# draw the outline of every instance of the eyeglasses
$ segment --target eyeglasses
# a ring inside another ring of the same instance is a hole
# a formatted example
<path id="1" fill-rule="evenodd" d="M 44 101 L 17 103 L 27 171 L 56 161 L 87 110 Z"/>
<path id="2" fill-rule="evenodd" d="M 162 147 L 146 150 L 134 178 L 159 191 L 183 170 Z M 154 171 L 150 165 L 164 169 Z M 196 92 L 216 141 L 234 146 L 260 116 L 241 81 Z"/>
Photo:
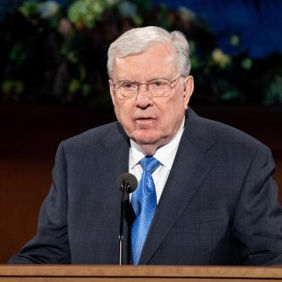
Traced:
<path id="1" fill-rule="evenodd" d="M 183 77 L 183 75 L 182 75 L 171 81 L 164 79 L 155 79 L 145 83 L 141 83 L 136 81 L 123 80 L 116 83 L 111 82 L 112 84 L 115 88 L 116 93 L 116 97 L 119 99 L 130 99 L 135 97 L 138 95 L 140 88 L 141 84 L 146 86 L 146 91 L 149 91 L 150 95 L 154 97 L 165 97 L 169 96 L 173 87 L 175 87 L 174 83 L 181 77 Z"/>

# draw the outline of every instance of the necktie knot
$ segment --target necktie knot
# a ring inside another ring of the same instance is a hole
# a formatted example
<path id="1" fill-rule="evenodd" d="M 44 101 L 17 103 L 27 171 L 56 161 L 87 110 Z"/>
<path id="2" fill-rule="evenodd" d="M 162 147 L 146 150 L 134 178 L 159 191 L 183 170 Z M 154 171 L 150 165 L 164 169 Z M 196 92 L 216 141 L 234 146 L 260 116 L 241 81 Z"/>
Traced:
<path id="1" fill-rule="evenodd" d="M 155 171 L 160 164 L 158 160 L 151 156 L 147 156 L 143 158 L 140 162 L 141 165 L 144 172 L 146 171 L 147 172 L 151 174 Z"/>

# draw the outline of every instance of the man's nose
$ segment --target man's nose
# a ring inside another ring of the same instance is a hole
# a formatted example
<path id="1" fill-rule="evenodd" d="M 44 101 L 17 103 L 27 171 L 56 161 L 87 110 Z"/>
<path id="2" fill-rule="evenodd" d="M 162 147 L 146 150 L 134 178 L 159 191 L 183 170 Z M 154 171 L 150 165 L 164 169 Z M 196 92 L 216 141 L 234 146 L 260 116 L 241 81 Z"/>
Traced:
<path id="1" fill-rule="evenodd" d="M 139 88 L 139 90 L 136 97 L 136 105 L 142 108 L 145 108 L 151 105 L 153 105 L 153 97 L 151 95 L 150 91 L 147 87 L 146 85 L 140 85 Z"/>

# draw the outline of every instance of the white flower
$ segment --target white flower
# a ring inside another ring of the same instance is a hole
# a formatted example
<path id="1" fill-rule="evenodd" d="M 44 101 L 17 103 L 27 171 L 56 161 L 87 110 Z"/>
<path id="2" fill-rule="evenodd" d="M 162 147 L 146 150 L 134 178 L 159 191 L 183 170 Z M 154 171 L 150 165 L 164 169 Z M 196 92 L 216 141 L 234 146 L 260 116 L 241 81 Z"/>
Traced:
<path id="1" fill-rule="evenodd" d="M 218 65 L 219 67 L 224 69 L 225 68 L 231 63 L 231 57 L 223 53 L 221 49 L 215 49 L 212 53 L 212 58 L 214 63 Z"/>
<path id="2" fill-rule="evenodd" d="M 53 1 L 49 0 L 51 1 L 46 1 L 38 5 L 38 10 L 40 14 L 40 17 L 44 19 L 47 18 L 54 16 L 58 13 L 59 9 L 59 4 L 55 1 Z"/>

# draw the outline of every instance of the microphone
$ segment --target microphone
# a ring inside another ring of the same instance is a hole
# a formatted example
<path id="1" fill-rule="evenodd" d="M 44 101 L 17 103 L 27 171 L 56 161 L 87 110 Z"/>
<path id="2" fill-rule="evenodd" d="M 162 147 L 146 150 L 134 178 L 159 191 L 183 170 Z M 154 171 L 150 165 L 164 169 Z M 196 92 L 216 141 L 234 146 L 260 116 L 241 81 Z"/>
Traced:
<path id="1" fill-rule="evenodd" d="M 118 177 L 117 182 L 117 183 L 119 187 L 122 192 L 131 193 L 137 188 L 138 183 L 136 177 L 132 174 L 125 172 L 127 173 L 123 173 Z"/>
<path id="2" fill-rule="evenodd" d="M 120 224 L 118 242 L 119 240 L 119 265 L 122 265 L 123 257 L 123 223 L 125 204 L 126 202 L 125 197 L 125 193 L 129 194 L 136 190 L 137 186 L 138 186 L 138 182 L 136 178 L 133 174 L 126 172 L 127 173 L 123 173 L 118 177 L 117 182 L 117 184 L 122 193 L 121 201 L 120 218 Z"/>

